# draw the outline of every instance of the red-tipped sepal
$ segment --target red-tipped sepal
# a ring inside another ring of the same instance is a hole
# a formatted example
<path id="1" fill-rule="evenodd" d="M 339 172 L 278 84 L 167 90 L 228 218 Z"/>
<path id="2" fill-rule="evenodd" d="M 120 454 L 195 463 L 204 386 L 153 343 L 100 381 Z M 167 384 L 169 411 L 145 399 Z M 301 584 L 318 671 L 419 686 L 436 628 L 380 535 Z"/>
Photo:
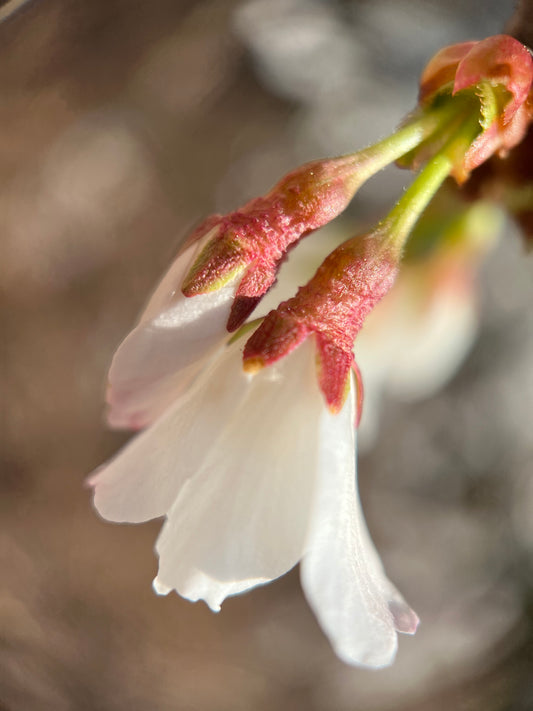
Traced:
<path id="1" fill-rule="evenodd" d="M 316 336 L 316 343 L 318 358 L 318 378 L 320 387 L 331 411 L 340 412 L 348 394 L 350 386 L 350 373 L 354 362 L 352 350 L 347 351 L 333 343 L 330 339 L 319 333 Z"/>
<path id="2" fill-rule="evenodd" d="M 339 247 L 329 255 L 309 282 L 298 290 L 296 295 L 270 312 L 245 345 L 244 352 L 244 368 L 250 372 L 269 365 L 292 352 L 309 334 L 315 334 L 318 360 L 318 377 L 321 389 L 330 409 L 335 412 L 340 411 L 349 388 L 350 369 L 353 365 L 352 349 L 355 338 L 368 314 L 391 287 L 398 271 L 399 251 L 387 242 L 384 230 L 351 239 Z"/>
<path id="3" fill-rule="evenodd" d="M 240 280 L 227 326 L 233 332 L 245 321 L 261 298 L 274 283 L 279 265 L 289 247 L 305 235 L 329 222 L 345 209 L 362 180 L 357 171 L 357 162 L 352 155 L 339 158 L 309 163 L 288 174 L 265 196 L 252 200 L 242 208 L 226 216 L 215 215 L 204 222 L 195 232 L 194 238 L 199 239 L 211 232 L 211 237 L 184 280 L 182 291 L 188 297 L 216 290 L 237 276 Z"/>

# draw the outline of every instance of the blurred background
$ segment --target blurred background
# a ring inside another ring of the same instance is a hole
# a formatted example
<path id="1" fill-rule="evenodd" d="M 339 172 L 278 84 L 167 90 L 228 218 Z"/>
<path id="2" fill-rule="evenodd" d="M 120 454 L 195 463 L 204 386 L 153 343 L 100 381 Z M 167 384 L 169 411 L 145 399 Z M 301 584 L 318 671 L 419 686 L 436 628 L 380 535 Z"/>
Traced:
<path id="1" fill-rule="evenodd" d="M 533 443 L 531 435 L 533 328 L 531 313 L 533 271 L 515 228 L 506 221 L 501 241 L 480 270 L 478 337 L 461 369 L 437 397 L 421 402 L 382 401 L 379 435 L 359 460 L 362 497 L 371 531 L 390 575 L 423 620 L 415 638 L 402 637 L 396 665 L 379 673 L 352 669 L 337 660 L 303 599 L 296 570 L 270 585 L 226 602 L 218 615 L 173 595 L 159 599 L 150 588 L 157 565 L 152 549 L 161 522 L 121 527 L 101 521 L 93 510 L 84 478 L 127 440 L 127 434 L 107 431 L 103 419 L 106 372 L 114 351 L 189 229 L 208 212 L 229 210 L 269 188 L 285 171 L 308 159 L 354 150 L 389 133 L 416 101 L 416 76 L 439 46 L 498 33 L 512 13 L 512 0 L 209 0 L 36 0 L 0 3 L 0 267 L 3 407 L 1 480 L 0 707 L 3 711 L 243 710 L 370 711 L 527 711 L 533 709 Z M 407 177 L 394 168 L 380 175 L 358 196 L 341 226 L 349 237 L 360 224 L 385 214 Z"/>

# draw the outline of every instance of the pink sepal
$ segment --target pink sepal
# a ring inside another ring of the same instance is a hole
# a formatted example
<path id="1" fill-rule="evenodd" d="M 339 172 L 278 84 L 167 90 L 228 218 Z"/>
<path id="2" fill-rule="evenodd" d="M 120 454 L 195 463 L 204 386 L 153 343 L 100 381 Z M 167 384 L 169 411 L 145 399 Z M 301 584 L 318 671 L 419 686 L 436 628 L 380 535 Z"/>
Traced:
<path id="1" fill-rule="evenodd" d="M 448 89 L 453 90 L 453 87 L 458 66 L 461 61 L 478 42 L 470 41 L 452 45 L 439 50 L 431 59 L 426 66 L 420 78 L 419 101 L 422 104 L 427 104 L 431 102 L 437 94 Z"/>
<path id="2" fill-rule="evenodd" d="M 472 48 L 458 64 L 454 82 L 453 93 L 475 86 L 483 81 L 487 80 L 494 84 L 502 85 L 512 96 L 511 100 L 506 104 L 501 119 L 504 124 L 508 123 L 514 115 L 526 101 L 531 88 L 533 73 L 533 60 L 528 49 L 517 40 L 507 35 L 496 35 L 479 42 L 474 43 Z"/>
<path id="3" fill-rule="evenodd" d="M 503 114 L 505 123 L 526 102 L 531 85 L 533 61 L 528 49 L 517 40 L 507 35 L 496 35 L 480 41 L 473 41 L 456 44 L 442 49 L 429 61 L 421 76 L 419 99 L 422 104 L 429 104 L 438 93 L 449 90 L 454 94 L 465 89 L 473 87 L 486 80 L 494 84 L 500 84 L 512 95 L 512 99 L 506 104 Z"/>
<path id="4" fill-rule="evenodd" d="M 341 411 L 349 391 L 350 381 L 350 373 L 353 363 L 353 353 L 337 346 L 328 338 L 319 332 L 316 337 L 316 343 L 318 356 L 319 370 L 318 378 L 320 387 L 331 411 L 336 413 Z"/>
<path id="5" fill-rule="evenodd" d="M 502 110 L 481 132 L 469 148 L 460 164 L 454 167 L 453 175 L 460 184 L 469 177 L 471 171 L 496 153 L 502 157 L 523 139 L 533 115 L 533 107 L 530 94 L 533 77 L 533 60 L 527 48 L 515 39 L 506 35 L 497 35 L 478 42 L 465 42 L 442 49 L 429 62 L 421 77 L 420 88 L 420 104 L 429 105 L 438 93 L 451 92 L 454 96 L 459 92 L 481 86 L 485 81 L 494 86 L 499 86 L 509 93 L 509 98 Z"/>
<path id="6" fill-rule="evenodd" d="M 196 230 L 190 239 L 199 239 L 212 230 L 214 235 L 201 253 L 183 283 L 182 290 L 185 296 L 193 296 L 214 290 L 238 273 L 240 280 L 227 327 L 231 332 L 239 328 L 275 281 L 278 268 L 288 249 L 303 236 L 328 223 L 344 210 L 353 196 L 358 184 L 355 178 L 355 164 L 352 155 L 309 163 L 288 174 L 265 196 L 254 199 L 238 210 L 225 216 L 215 215 L 209 218 Z"/>
<path id="7" fill-rule="evenodd" d="M 271 311 L 246 343 L 243 354 L 245 370 L 252 371 L 273 363 L 287 355 L 312 333 L 316 336 L 320 386 L 330 410 L 337 412 L 341 409 L 348 391 L 350 370 L 353 365 L 353 347 L 354 341 L 367 315 L 392 286 L 398 271 L 399 252 L 394 248 L 386 246 L 386 233 L 378 232 L 348 240 L 329 255 L 309 282 L 298 290 L 296 296 L 280 304 L 277 309 Z"/>

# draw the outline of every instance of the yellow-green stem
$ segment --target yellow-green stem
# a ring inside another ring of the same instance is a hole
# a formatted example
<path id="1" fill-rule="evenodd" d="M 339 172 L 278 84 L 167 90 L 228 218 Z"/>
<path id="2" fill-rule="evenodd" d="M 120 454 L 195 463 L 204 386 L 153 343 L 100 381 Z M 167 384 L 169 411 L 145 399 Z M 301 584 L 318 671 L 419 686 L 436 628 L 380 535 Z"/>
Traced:
<path id="1" fill-rule="evenodd" d="M 464 156 L 480 130 L 479 122 L 477 117 L 468 117 L 441 150 L 424 167 L 419 173 L 386 218 L 380 223 L 380 227 L 387 233 L 387 244 L 402 249 L 413 227 L 446 178 L 450 175 L 454 167 Z"/>
<path id="2" fill-rule="evenodd" d="M 449 125 L 464 109 L 464 102 L 456 100 L 445 103 L 442 107 L 423 110 L 422 114 L 408 122 L 394 133 L 381 141 L 351 155 L 354 168 L 354 181 L 359 185 L 380 170 L 408 153 L 434 134 Z"/>

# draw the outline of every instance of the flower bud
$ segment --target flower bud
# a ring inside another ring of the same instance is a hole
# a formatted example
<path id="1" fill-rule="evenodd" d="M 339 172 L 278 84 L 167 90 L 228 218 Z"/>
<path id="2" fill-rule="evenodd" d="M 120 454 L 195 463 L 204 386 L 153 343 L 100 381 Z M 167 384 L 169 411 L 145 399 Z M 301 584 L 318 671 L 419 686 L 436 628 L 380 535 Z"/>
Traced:
<path id="1" fill-rule="evenodd" d="M 460 184 L 469 177 L 470 172 L 495 154 L 503 156 L 522 140 L 533 117 L 533 101 L 531 95 L 531 88 L 533 77 L 533 60 L 527 48 L 515 39 L 506 35 L 497 35 L 481 41 L 460 43 L 440 50 L 430 61 L 421 76 L 420 84 L 419 105 L 423 111 L 440 101 L 465 101 L 465 119 L 468 112 L 479 111 L 480 132 L 464 155 L 458 158 L 452 174 Z M 434 139 L 419 150 L 415 150 L 406 164 L 411 167 L 431 155 Z"/>

